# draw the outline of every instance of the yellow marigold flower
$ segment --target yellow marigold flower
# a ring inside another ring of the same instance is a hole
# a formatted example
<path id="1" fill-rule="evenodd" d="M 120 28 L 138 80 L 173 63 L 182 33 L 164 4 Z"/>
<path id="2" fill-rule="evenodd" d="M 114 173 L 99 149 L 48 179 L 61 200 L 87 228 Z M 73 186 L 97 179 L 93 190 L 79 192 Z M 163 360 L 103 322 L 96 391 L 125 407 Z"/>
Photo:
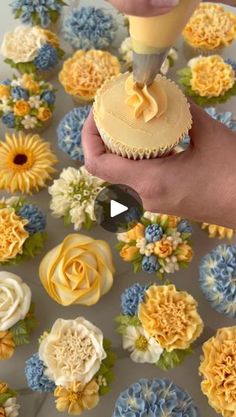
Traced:
<path id="1" fill-rule="evenodd" d="M 9 86 L 5 85 L 0 85 L 0 98 L 9 98 L 10 94 L 10 90 Z"/>
<path id="2" fill-rule="evenodd" d="M 236 326 L 219 329 L 216 334 L 216 335 L 203 344 L 203 355 L 199 370 L 199 371 L 203 378 L 201 385 L 202 392 L 208 397 L 209 404 L 219 413 L 226 417 L 236 417 Z"/>
<path id="3" fill-rule="evenodd" d="M 223 95 L 229 90 L 233 87 L 236 80 L 235 76 L 235 72 L 231 65 L 226 63 L 221 56 L 217 55 L 211 55 L 213 56 L 195 58 L 189 63 L 192 72 L 192 76 L 190 81 L 192 90 L 202 97 L 218 97 Z"/>
<path id="4" fill-rule="evenodd" d="M 222 239 L 226 238 L 230 240 L 231 240 L 234 234 L 234 230 L 232 229 L 221 226 L 214 225 L 206 223 L 202 223 L 201 229 L 202 228 L 204 231 L 205 229 L 209 232 L 208 233 L 209 238 L 214 238 L 219 237 L 217 238 Z"/>
<path id="5" fill-rule="evenodd" d="M 153 284 L 146 292 L 144 302 L 140 304 L 138 314 L 138 316 L 144 328 L 150 336 L 156 339 L 163 349 L 165 349 L 169 352 L 175 349 L 188 349 L 194 341 L 199 337 L 203 329 L 203 322 L 197 311 L 197 302 L 191 295 L 184 291 L 177 291 L 174 285 L 157 286 Z"/>
<path id="6" fill-rule="evenodd" d="M 38 110 L 37 118 L 41 121 L 44 122 L 48 121 L 52 116 L 52 113 L 50 109 L 45 107 L 40 107 Z"/>
<path id="7" fill-rule="evenodd" d="M 171 255 L 173 251 L 173 247 L 171 242 L 168 240 L 163 239 L 161 240 L 156 242 L 154 248 L 154 253 L 159 257 L 164 259 L 165 258 Z"/>
<path id="8" fill-rule="evenodd" d="M 39 93 L 40 89 L 39 83 L 38 82 L 34 80 L 33 76 L 29 74 L 24 74 L 22 78 L 23 86 L 27 89 L 32 93 L 35 94 Z"/>
<path id="9" fill-rule="evenodd" d="M 16 116 L 20 116 L 22 117 L 29 114 L 31 109 L 29 103 L 27 101 L 23 100 L 20 100 L 16 102 L 14 106 L 14 113 Z"/>
<path id="10" fill-rule="evenodd" d="M 180 261 L 191 262 L 193 255 L 193 251 L 190 245 L 189 245 L 185 243 L 182 243 L 178 245 L 178 252 L 177 257 L 178 261 Z"/>
<path id="11" fill-rule="evenodd" d="M 5 143 L 4 141 L 0 141 L 0 190 L 4 189 L 10 192 L 20 191 L 23 193 L 31 194 L 33 189 L 37 191 L 41 188 L 45 186 L 46 182 L 52 178 L 51 174 L 55 172 L 54 165 L 57 161 L 55 154 L 51 150 L 50 144 L 44 141 L 40 136 L 35 134 L 31 135 L 26 135 L 20 132 L 18 135 L 12 134 L 13 135 L 7 134 Z"/>
<path id="12" fill-rule="evenodd" d="M 7 383 L 0 381 L 0 394 L 1 394 L 5 393 L 8 389 L 8 387 Z"/>
<path id="13" fill-rule="evenodd" d="M 137 241 L 136 240 L 144 237 L 145 227 L 143 224 L 139 223 L 138 223 L 134 228 L 130 229 L 127 233 L 128 238 L 131 240 Z"/>
<path id="14" fill-rule="evenodd" d="M 28 223 L 28 220 L 20 218 L 15 212 L 13 208 L 4 208 L 0 210 L 0 237 L 1 235 L 0 244 L 0 262 L 4 262 L 14 258 L 23 251 L 23 246 L 26 239 L 28 238 L 29 234 L 23 227 Z"/>
<path id="15" fill-rule="evenodd" d="M 135 246 L 124 245 L 120 252 L 120 255 L 123 260 L 124 261 L 129 262 L 133 260 L 135 256 L 138 252 L 139 251 L 137 247 Z"/>
<path id="16" fill-rule="evenodd" d="M 52 31 L 40 28 L 40 31 L 46 36 L 48 43 L 49 43 L 56 48 L 59 48 L 60 46 L 60 42 L 58 36 L 54 33 Z"/>
<path id="17" fill-rule="evenodd" d="M 61 386 L 59 386 L 55 389 L 54 394 L 55 397 L 58 397 L 56 401 L 56 407 L 58 411 L 62 412 L 66 412 L 70 414 L 76 415 L 80 415 L 83 411 L 92 409 L 96 407 L 99 402 L 99 387 L 96 381 L 92 380 L 91 382 L 84 386 L 79 383 L 75 383 L 71 388 L 67 389 Z"/>
<path id="18" fill-rule="evenodd" d="M 15 347 L 15 343 L 14 343 L 12 335 L 10 331 L 1 331 L 0 334 L 0 360 L 6 360 L 11 358 L 14 353 Z"/>

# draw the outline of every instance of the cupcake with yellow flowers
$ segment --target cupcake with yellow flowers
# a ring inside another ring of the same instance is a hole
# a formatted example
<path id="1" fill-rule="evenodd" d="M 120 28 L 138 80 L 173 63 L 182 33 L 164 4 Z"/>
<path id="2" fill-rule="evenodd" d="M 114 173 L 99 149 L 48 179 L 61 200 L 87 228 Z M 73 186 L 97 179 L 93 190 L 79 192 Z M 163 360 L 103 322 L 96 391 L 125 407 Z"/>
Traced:
<path id="1" fill-rule="evenodd" d="M 18 26 L 13 31 L 5 33 L 1 47 L 1 52 L 7 64 L 21 73 L 33 73 L 47 79 L 53 75 L 63 57 L 64 52 L 61 48 L 59 39 L 56 34 L 48 30 L 40 28 L 39 26 L 32 27 L 28 26 Z"/>
<path id="2" fill-rule="evenodd" d="M 226 239 L 230 240 L 232 239 L 234 234 L 234 230 L 233 229 L 222 226 L 215 225 L 207 223 L 202 223 L 201 228 L 207 232 L 208 233 L 208 237 L 211 238 Z"/>
<path id="3" fill-rule="evenodd" d="M 73 56 L 65 61 L 62 69 L 59 75 L 59 79 L 66 92 L 72 96 L 76 103 L 83 104 L 87 104 L 93 101 L 97 92 L 102 86 L 104 82 L 119 74 L 120 72 L 120 65 L 119 60 L 108 52 L 97 50 L 92 50 L 86 51 L 82 50 L 78 50 Z"/>
<path id="4" fill-rule="evenodd" d="M 189 96 L 199 105 L 204 106 L 214 105 L 218 103 L 224 103 L 233 96 L 236 95 L 236 78 L 235 65 L 230 60 L 226 62 L 220 55 L 212 55 L 205 57 L 201 56 L 191 59 L 188 63 L 188 67 L 184 68 L 179 71 L 179 83 L 183 86 L 186 93 Z"/>
<path id="5" fill-rule="evenodd" d="M 19 413 L 20 406 L 17 402 L 17 392 L 11 389 L 6 382 L 0 381 L 0 416 L 3 417 L 10 417 L 15 416 L 13 417 L 18 417 Z"/>
<path id="6" fill-rule="evenodd" d="M 150 285 L 141 285 L 137 283 L 124 291 L 121 297 L 121 305 L 122 313 L 116 319 L 118 326 L 118 331 L 122 336 L 123 348 L 129 351 L 131 359 L 137 363 L 151 363 L 163 370 L 167 370 L 181 364 L 186 356 L 192 352 L 192 345 L 201 334 L 203 330 L 203 322 L 197 311 L 197 302 L 191 295 L 184 291 L 178 291 L 174 285 L 168 285 L 158 286 L 154 284 Z"/>

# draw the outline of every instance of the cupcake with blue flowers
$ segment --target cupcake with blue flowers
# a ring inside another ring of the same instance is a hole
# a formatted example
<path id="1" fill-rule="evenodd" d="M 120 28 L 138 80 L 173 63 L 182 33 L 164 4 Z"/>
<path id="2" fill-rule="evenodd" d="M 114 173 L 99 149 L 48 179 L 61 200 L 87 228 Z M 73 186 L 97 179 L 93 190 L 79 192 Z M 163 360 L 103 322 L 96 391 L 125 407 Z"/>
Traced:
<path id="1" fill-rule="evenodd" d="M 206 298 L 214 309 L 220 313 L 232 318 L 236 318 L 236 287 L 235 283 L 236 267 L 236 246 L 223 244 L 216 247 L 216 248 L 202 258 L 199 268 L 199 279 L 201 288 Z"/>
<path id="2" fill-rule="evenodd" d="M 83 162 L 84 160 L 84 156 L 81 141 L 81 134 L 83 126 L 88 116 L 92 106 L 86 105 L 74 109 L 67 113 L 63 118 L 59 124 L 57 129 L 58 145 L 60 149 L 64 152 L 73 160 Z"/>
<path id="3" fill-rule="evenodd" d="M 74 8 L 66 15 L 64 20 L 62 30 L 66 41 L 76 50 L 81 49 L 85 50 L 96 49 L 100 49 L 98 50 L 109 48 L 113 42 L 118 28 L 117 22 L 111 13 L 99 8 L 88 6 L 90 7 Z"/>
<path id="4" fill-rule="evenodd" d="M 7 64 L 14 69 L 21 73 L 33 73 L 48 79 L 51 76 L 55 73 L 59 64 L 63 57 L 64 53 L 60 46 L 59 38 L 52 32 L 38 27 L 18 26 L 13 31 L 5 33 L 1 47 L 1 52 Z"/>

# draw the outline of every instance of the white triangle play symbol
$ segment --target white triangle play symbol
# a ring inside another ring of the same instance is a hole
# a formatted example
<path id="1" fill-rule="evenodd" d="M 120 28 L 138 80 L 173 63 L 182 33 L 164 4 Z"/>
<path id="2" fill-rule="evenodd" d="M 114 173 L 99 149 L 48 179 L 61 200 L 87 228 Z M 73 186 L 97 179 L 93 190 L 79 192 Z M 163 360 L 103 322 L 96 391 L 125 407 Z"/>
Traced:
<path id="1" fill-rule="evenodd" d="M 110 203 L 110 217 L 112 218 L 124 212 L 128 211 L 128 207 L 114 200 L 111 200 Z"/>

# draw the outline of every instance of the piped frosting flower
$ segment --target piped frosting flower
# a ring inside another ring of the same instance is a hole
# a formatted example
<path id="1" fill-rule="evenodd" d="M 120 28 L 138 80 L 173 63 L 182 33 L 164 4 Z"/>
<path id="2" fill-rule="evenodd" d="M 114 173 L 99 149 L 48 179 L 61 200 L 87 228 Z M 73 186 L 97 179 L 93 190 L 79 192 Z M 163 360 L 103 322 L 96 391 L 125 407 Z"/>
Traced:
<path id="1" fill-rule="evenodd" d="M 17 215 L 13 209 L 9 208 L 0 208 L 0 233 L 1 237 L 0 242 L 0 262 L 5 262 L 15 258 L 19 254 L 23 254 L 23 246 L 29 235 L 25 228 L 28 222 L 26 219 L 23 219 Z"/>
<path id="2" fill-rule="evenodd" d="M 217 238 L 222 239 L 226 238 L 230 240 L 231 240 L 234 234 L 234 230 L 233 229 L 221 226 L 219 226 L 207 223 L 202 223 L 201 229 L 202 227 L 202 229 L 207 231 L 210 238 L 214 238 L 219 237 Z"/>
<path id="3" fill-rule="evenodd" d="M 62 0 L 11 0 L 10 5 L 15 18 L 19 18 L 24 24 L 29 24 L 33 26 L 38 25 L 42 26 L 43 28 L 48 27 L 51 23 L 56 23 L 62 11 L 63 7 L 66 3 Z"/>
<path id="4" fill-rule="evenodd" d="M 16 400 L 17 393 L 8 386 L 5 382 L 1 381 L 0 382 L 0 416 L 3 417 L 17 417 L 19 414 L 20 405 L 17 402 L 17 398 Z"/>

